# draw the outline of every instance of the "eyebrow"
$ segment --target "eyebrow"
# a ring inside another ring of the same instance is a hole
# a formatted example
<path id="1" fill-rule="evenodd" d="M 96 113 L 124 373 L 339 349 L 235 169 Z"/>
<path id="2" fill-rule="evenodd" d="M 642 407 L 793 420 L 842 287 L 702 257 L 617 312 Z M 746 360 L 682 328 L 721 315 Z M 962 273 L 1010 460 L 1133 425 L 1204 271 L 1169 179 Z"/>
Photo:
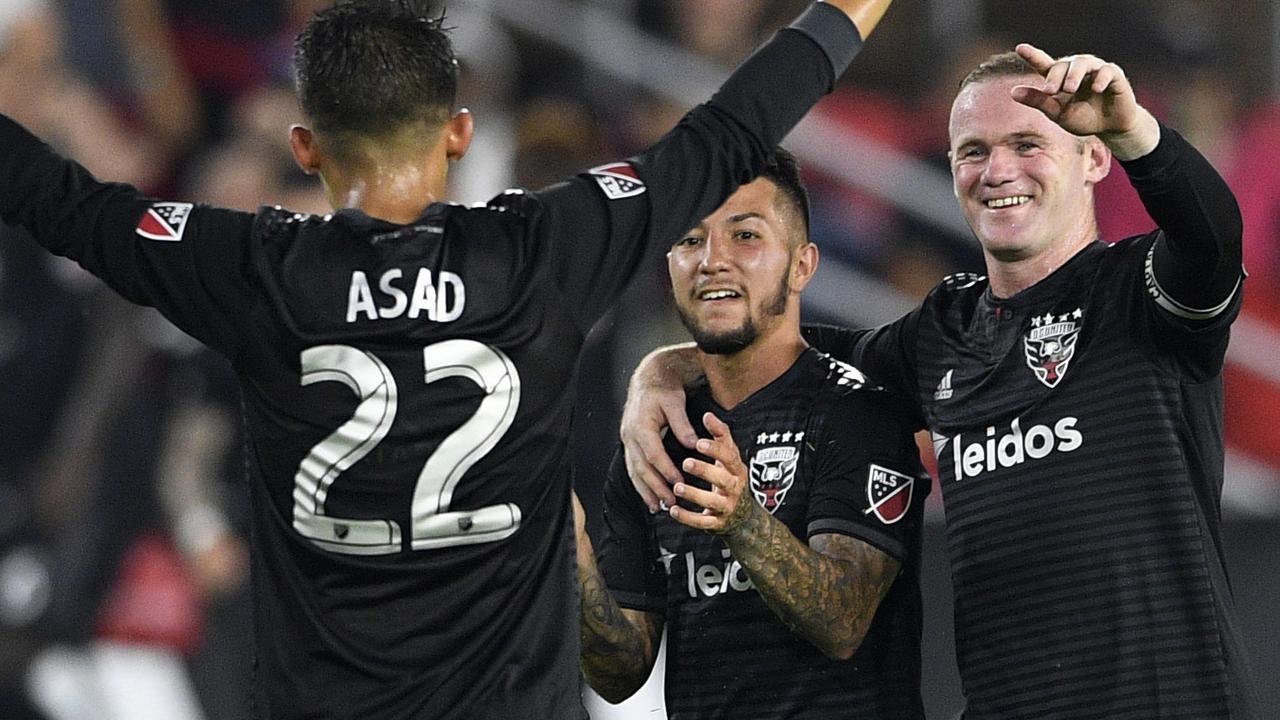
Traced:
<path id="1" fill-rule="evenodd" d="M 754 218 L 764 220 L 764 216 L 760 213 L 752 211 L 736 214 L 729 217 L 728 220 L 735 223 Z"/>

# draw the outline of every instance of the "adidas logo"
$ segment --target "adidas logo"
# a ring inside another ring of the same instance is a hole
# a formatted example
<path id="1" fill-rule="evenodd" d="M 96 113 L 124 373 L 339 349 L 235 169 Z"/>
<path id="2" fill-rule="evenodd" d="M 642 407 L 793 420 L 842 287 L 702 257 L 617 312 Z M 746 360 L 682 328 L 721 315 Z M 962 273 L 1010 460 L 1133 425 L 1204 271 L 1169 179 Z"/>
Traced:
<path id="1" fill-rule="evenodd" d="M 953 394 L 952 383 L 952 379 L 953 369 L 949 369 L 945 374 L 939 383 L 933 396 L 935 400 L 946 400 L 951 398 Z"/>

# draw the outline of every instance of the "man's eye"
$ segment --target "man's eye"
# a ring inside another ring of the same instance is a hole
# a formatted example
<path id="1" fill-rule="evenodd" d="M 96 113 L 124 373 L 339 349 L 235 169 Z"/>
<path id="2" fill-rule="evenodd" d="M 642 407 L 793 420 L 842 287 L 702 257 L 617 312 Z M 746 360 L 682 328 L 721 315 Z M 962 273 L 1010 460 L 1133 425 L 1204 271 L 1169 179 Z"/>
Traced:
<path id="1" fill-rule="evenodd" d="M 756 239 L 760 236 L 756 232 L 749 230 L 739 230 L 735 235 L 738 239 L 745 240 L 749 240 Z"/>

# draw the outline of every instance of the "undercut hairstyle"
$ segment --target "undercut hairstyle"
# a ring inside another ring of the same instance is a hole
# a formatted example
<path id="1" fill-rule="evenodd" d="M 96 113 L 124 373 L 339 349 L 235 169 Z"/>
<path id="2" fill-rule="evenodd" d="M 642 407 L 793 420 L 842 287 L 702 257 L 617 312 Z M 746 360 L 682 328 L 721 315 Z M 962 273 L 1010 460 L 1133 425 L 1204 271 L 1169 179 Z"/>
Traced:
<path id="1" fill-rule="evenodd" d="M 759 177 L 768 178 L 777 188 L 781 196 L 803 222 L 802 233 L 792 233 L 793 246 L 798 246 L 808 241 L 810 228 L 810 202 L 808 192 L 801 179 L 798 160 L 793 154 L 783 148 L 777 147 Z"/>
<path id="2" fill-rule="evenodd" d="M 422 120 L 444 123 L 450 117 L 456 97 L 459 71 L 452 44 L 444 26 L 444 12 L 434 13 L 425 0 L 342 0 L 314 15 L 297 38 L 294 45 L 296 90 L 303 111 L 318 132 L 349 133 L 375 138 Z"/>
<path id="3" fill-rule="evenodd" d="M 1034 67 L 1014 51 L 1007 51 L 990 56 L 971 71 L 961 81 L 958 89 L 962 89 L 971 84 L 999 78 L 1033 75 L 1040 76 Z"/>

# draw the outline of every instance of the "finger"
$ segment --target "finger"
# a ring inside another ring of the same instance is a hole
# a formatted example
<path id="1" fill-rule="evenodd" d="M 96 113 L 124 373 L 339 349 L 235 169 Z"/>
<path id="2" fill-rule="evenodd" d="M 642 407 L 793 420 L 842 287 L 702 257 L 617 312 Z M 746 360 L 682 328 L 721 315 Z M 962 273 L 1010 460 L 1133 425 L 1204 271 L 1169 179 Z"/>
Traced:
<path id="1" fill-rule="evenodd" d="M 676 501 L 670 490 L 670 484 L 656 468 L 644 459 L 644 454 L 639 448 L 624 442 L 624 458 L 628 474 L 637 493 L 651 512 L 657 512 L 660 508 L 660 502 L 665 502 L 669 505 Z"/>
<path id="2" fill-rule="evenodd" d="M 1131 90 L 1126 76 L 1121 68 L 1113 63 L 1105 63 L 1094 76 L 1091 87 L 1092 91 L 1096 93 L 1108 92 L 1114 94 L 1123 94 Z"/>
<path id="3" fill-rule="evenodd" d="M 1073 56 L 1063 82 L 1062 91 L 1074 94 L 1082 87 L 1087 87 L 1086 80 L 1102 66 L 1102 61 L 1094 56 L 1085 55 L 1083 56 Z"/>
<path id="4" fill-rule="evenodd" d="M 703 439 L 698 442 L 696 449 L 701 453 L 719 462 L 726 468 L 736 474 L 741 465 L 741 454 L 731 434 L 729 426 L 712 413 L 704 413 L 703 419 L 704 425 L 713 436 L 712 440 Z"/>
<path id="5" fill-rule="evenodd" d="M 1063 91 L 1063 84 L 1067 75 L 1070 70 L 1071 64 L 1069 60 L 1059 60 L 1052 65 L 1044 76 L 1044 80 L 1041 86 L 1041 90 L 1047 94 L 1055 94 Z"/>
<path id="6" fill-rule="evenodd" d="M 660 507 L 660 498 L 651 488 L 648 476 L 638 471 L 629 468 L 628 473 L 634 490 L 651 513 L 655 513 L 659 511 Z M 659 478 L 660 483 L 665 485 L 665 482 Z"/>
<path id="7" fill-rule="evenodd" d="M 715 488 L 719 488 L 726 491 L 732 491 L 737 485 L 735 475 L 721 465 L 709 463 L 693 458 L 686 458 L 682 466 L 685 472 L 689 474 L 707 481 Z"/>
<path id="8" fill-rule="evenodd" d="M 1046 74 L 1056 61 L 1052 56 L 1035 46 L 1028 43 L 1022 43 L 1017 45 L 1015 49 L 1018 55 L 1025 60 L 1042 76 Z"/>
<path id="9" fill-rule="evenodd" d="M 686 483 L 677 483 L 673 489 L 680 498 L 700 507 L 715 515 L 729 515 L 732 511 L 732 505 L 726 496 L 716 491 L 702 489 Z"/>
<path id="10" fill-rule="evenodd" d="M 668 512 L 671 518 L 680 523 L 691 528 L 707 531 L 717 530 L 723 528 L 723 519 L 715 515 L 699 513 L 676 506 L 672 506 Z"/>
<path id="11" fill-rule="evenodd" d="M 626 455 L 629 470 L 635 467 L 645 472 L 655 472 L 666 478 L 671 483 L 680 480 L 679 472 L 668 455 L 662 439 L 663 422 L 661 412 L 651 415 L 636 413 L 624 418 L 620 433 Z"/>
<path id="12" fill-rule="evenodd" d="M 661 410 L 672 432 L 676 438 L 684 447 L 693 449 L 698 439 L 697 433 L 689 420 L 683 396 L 676 398 L 663 398 L 660 405 Z"/>

